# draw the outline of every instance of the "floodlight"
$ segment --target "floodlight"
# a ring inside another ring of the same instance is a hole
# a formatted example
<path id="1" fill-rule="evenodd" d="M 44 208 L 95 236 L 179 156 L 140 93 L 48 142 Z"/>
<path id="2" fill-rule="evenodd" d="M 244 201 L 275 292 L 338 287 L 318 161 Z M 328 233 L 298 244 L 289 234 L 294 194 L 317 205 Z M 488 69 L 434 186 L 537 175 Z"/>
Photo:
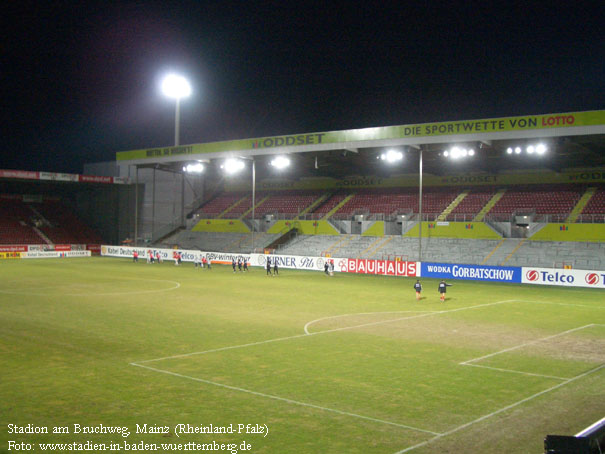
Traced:
<path id="1" fill-rule="evenodd" d="M 506 154 L 511 154 L 513 153 L 513 149 L 510 147 L 508 147 L 506 151 L 508 153 Z"/>
<path id="2" fill-rule="evenodd" d="M 447 150 L 443 152 L 444 157 L 448 157 L 449 155 L 449 150 L 448 152 Z"/>
<path id="3" fill-rule="evenodd" d="M 460 150 L 460 154 L 462 157 L 466 157 L 468 153 L 466 149 L 462 149 Z"/>
<path id="4" fill-rule="evenodd" d="M 221 166 L 221 168 L 225 170 L 226 173 L 231 174 L 237 173 L 238 171 L 242 170 L 245 166 L 244 162 L 238 159 L 229 158 Z"/>
<path id="5" fill-rule="evenodd" d="M 450 152 L 451 156 L 453 159 L 457 159 L 461 154 L 461 150 L 457 147 L 453 147 Z"/>
<path id="6" fill-rule="evenodd" d="M 381 157 L 382 160 L 386 160 L 387 162 L 392 163 L 396 162 L 402 159 L 404 154 L 400 151 L 393 149 L 389 149 L 387 152 L 382 154 Z"/>
<path id="7" fill-rule="evenodd" d="M 468 149 L 468 155 L 470 156 L 474 156 L 475 154 L 475 153 L 474 149 L 470 149 L 469 151 Z"/>
<path id="8" fill-rule="evenodd" d="M 529 154 L 533 154 L 535 150 L 534 146 L 533 145 L 529 145 L 526 149 L 527 153 Z"/>
<path id="9" fill-rule="evenodd" d="M 536 152 L 541 155 L 545 153 L 547 150 L 547 148 L 545 144 L 541 143 L 536 146 Z"/>
<path id="10" fill-rule="evenodd" d="M 520 154 L 522 150 L 520 147 L 516 147 L 514 151 L 515 151 L 515 154 Z"/>
<path id="11" fill-rule="evenodd" d="M 290 162 L 289 158 L 288 158 L 284 156 L 278 156 L 271 160 L 270 164 L 274 167 L 281 170 L 289 166 Z"/>
<path id="12" fill-rule="evenodd" d="M 184 77 L 174 74 L 168 74 L 164 79 L 162 83 L 162 92 L 168 97 L 178 99 L 182 98 L 187 97 L 191 94 L 191 87 L 188 81 Z"/>
<path id="13" fill-rule="evenodd" d="M 188 173 L 202 173 L 204 170 L 204 166 L 202 163 L 198 162 L 199 163 L 191 164 L 186 165 L 188 166 L 183 167 L 183 170 Z"/>

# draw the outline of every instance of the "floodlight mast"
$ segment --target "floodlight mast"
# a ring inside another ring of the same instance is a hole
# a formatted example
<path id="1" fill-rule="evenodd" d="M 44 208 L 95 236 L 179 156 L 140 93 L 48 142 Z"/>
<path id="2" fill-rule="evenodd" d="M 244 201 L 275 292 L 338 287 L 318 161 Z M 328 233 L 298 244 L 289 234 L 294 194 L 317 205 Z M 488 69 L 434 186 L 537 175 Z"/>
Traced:
<path id="1" fill-rule="evenodd" d="M 170 74 L 163 79 L 162 86 L 162 90 L 165 96 L 175 99 L 176 104 L 175 113 L 175 146 L 179 146 L 180 142 L 180 99 L 188 97 L 191 93 L 191 87 L 188 81 L 184 77 L 174 74 Z"/>

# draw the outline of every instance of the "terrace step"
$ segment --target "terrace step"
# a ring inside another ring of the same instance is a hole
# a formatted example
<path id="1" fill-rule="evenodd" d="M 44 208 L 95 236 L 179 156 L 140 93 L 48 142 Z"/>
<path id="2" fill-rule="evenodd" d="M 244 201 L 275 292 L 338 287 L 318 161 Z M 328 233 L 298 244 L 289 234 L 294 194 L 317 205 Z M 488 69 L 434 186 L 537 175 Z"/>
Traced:
<path id="1" fill-rule="evenodd" d="M 595 193 L 597 189 L 596 187 L 589 187 L 584 193 L 576 204 L 565 222 L 569 223 L 574 223 Z"/>
<path id="2" fill-rule="evenodd" d="M 439 221 L 445 221 L 447 217 L 462 201 L 469 193 L 470 190 L 466 189 L 459 194 L 442 213 L 438 216 L 436 220 Z"/>
<path id="3" fill-rule="evenodd" d="M 475 217 L 473 220 L 475 222 L 482 222 L 485 216 L 495 205 L 503 196 L 506 191 L 506 187 L 497 191 L 494 195 L 481 210 Z"/>

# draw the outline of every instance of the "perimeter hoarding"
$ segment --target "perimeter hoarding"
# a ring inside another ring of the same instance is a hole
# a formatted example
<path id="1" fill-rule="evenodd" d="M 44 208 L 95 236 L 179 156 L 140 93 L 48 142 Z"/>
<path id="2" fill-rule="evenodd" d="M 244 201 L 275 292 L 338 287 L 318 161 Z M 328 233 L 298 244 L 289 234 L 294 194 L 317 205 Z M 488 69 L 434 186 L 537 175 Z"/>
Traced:
<path id="1" fill-rule="evenodd" d="M 466 265 L 446 263 L 429 263 L 423 262 L 421 265 L 421 276 L 426 277 L 444 279 L 453 279 L 472 280 L 515 283 L 521 283 L 521 279 L 522 271 L 521 267 L 501 267 L 477 265 Z"/>
<path id="2" fill-rule="evenodd" d="M 522 280 L 523 284 L 553 285 L 571 287 L 584 287 L 605 289 L 605 271 L 589 270 L 561 269 L 522 267 Z"/>

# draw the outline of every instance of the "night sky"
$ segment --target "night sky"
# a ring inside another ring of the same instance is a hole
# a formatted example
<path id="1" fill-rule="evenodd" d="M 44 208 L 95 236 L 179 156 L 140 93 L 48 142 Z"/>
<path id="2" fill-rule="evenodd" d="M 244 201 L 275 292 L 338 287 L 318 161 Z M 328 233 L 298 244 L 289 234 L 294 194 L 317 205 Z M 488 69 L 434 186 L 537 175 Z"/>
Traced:
<path id="1" fill-rule="evenodd" d="M 0 168 L 81 173 L 83 163 L 114 160 L 116 151 L 172 145 L 174 140 L 174 103 L 159 92 L 160 77 L 171 70 L 189 77 L 195 93 L 181 104 L 181 144 L 298 133 L 413 123 L 601 109 L 605 109 L 605 2 L 588 2 L 403 2 L 295 2 L 209 1 L 187 2 L 107 2 L 93 8 L 90 2 L 5 2 L 1 12 L 4 19 L 2 54 L 2 148 Z"/>

